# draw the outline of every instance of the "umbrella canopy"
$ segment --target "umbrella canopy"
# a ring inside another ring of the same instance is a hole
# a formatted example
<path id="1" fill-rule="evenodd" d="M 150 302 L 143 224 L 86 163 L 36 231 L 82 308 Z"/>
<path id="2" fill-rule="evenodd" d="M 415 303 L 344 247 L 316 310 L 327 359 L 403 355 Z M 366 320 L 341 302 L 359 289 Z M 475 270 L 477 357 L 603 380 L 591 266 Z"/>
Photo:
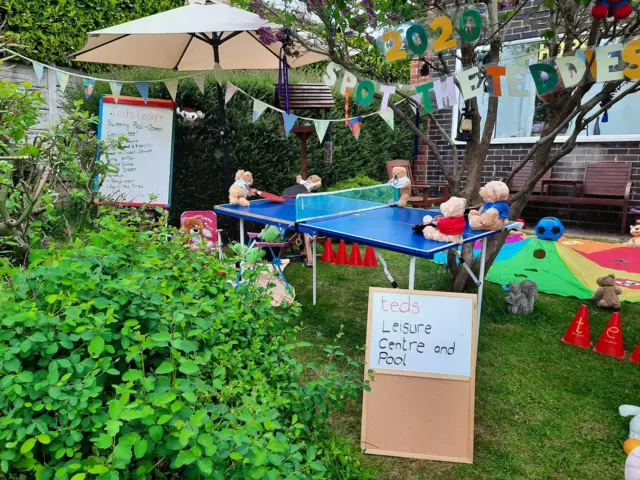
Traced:
<path id="1" fill-rule="evenodd" d="M 275 43 L 268 46 L 260 41 L 256 32 L 264 26 L 277 30 L 281 27 L 268 22 L 255 14 L 229 5 L 221 0 L 201 0 L 201 3 L 195 3 L 90 33 L 86 45 L 80 50 L 67 57 L 74 61 L 142 66 L 183 71 L 212 70 L 216 64 L 211 47 L 217 47 L 220 65 L 224 70 L 247 69 L 278 69 L 281 43 Z M 325 60 L 327 56 L 308 51 L 303 47 L 294 45 L 287 58 L 289 67 L 297 67 Z"/>

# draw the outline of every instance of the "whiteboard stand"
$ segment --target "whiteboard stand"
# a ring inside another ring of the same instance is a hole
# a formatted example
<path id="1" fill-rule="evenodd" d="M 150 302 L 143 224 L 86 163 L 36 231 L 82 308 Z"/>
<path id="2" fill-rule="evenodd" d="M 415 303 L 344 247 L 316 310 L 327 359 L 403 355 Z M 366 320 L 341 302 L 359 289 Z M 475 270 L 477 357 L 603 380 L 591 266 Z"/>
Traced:
<path id="1" fill-rule="evenodd" d="M 410 258 L 409 277 L 409 289 L 412 290 L 414 289 L 415 281 L 415 271 L 416 257 L 412 257 Z"/>

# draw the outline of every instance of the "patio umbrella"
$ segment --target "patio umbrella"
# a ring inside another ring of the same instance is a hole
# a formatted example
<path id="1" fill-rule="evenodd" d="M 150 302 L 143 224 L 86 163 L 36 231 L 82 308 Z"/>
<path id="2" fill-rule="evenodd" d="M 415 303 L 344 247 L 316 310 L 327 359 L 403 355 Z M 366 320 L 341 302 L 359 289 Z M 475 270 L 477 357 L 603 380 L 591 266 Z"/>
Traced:
<path id="1" fill-rule="evenodd" d="M 84 48 L 66 57 L 75 61 L 152 67 L 182 71 L 214 70 L 215 65 L 220 65 L 224 70 L 245 69 L 278 69 L 282 67 L 282 59 L 286 59 L 286 67 L 296 67 L 325 60 L 326 56 L 309 51 L 300 45 L 293 45 L 286 54 L 281 53 L 281 44 L 266 45 L 259 39 L 257 31 L 264 26 L 277 31 L 280 27 L 265 20 L 253 13 L 231 6 L 224 0 L 188 0 L 188 5 L 90 33 Z M 224 160 L 225 182 L 231 184 L 228 144 L 222 87 L 217 82 L 217 90 Z"/>

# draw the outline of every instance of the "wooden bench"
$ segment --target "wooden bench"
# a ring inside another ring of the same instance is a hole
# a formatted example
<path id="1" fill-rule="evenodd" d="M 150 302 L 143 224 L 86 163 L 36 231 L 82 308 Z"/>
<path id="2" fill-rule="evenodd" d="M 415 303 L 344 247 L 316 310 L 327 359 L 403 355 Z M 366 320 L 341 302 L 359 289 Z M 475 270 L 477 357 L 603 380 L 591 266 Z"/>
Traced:
<path id="1" fill-rule="evenodd" d="M 510 193 L 514 193 L 520 191 L 524 186 L 529 177 L 531 170 L 531 163 L 527 163 L 513 178 L 509 185 Z M 551 170 L 548 170 L 543 176 L 536 184 L 532 193 L 532 195 L 538 195 L 543 193 L 543 181 L 551 179 Z"/>
<path id="2" fill-rule="evenodd" d="M 586 163 L 583 180 L 564 180 L 545 178 L 541 179 L 542 191 L 540 195 L 532 195 L 528 200 L 532 202 L 563 204 L 590 205 L 597 205 L 622 207 L 622 213 L 621 234 L 626 233 L 626 225 L 629 206 L 629 198 L 632 184 L 631 180 L 632 164 L 625 163 L 601 162 L 603 163 Z M 572 186 L 572 196 L 549 195 L 549 188 L 552 185 Z"/>
<path id="3" fill-rule="evenodd" d="M 421 208 L 426 208 L 430 205 L 438 205 L 445 202 L 449 199 L 449 187 L 448 183 L 415 184 L 413 180 L 410 163 L 408 160 L 393 160 L 385 162 L 386 164 L 389 180 L 392 180 L 392 171 L 393 167 L 402 167 L 406 169 L 408 178 L 411 182 L 411 194 L 408 203 L 413 206 L 417 206 Z M 443 196 L 439 197 L 429 197 L 429 187 L 443 187 L 444 191 Z"/>

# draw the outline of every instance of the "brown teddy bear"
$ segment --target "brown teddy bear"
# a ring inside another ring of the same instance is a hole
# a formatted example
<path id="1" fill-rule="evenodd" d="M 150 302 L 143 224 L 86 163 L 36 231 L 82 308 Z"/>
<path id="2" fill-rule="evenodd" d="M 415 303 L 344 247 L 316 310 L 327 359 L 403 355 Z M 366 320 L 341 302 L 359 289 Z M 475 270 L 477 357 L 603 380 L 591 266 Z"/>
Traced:
<path id="1" fill-rule="evenodd" d="M 316 175 L 311 175 L 305 180 L 302 179 L 301 175 L 296 176 L 296 183 L 304 186 L 307 190 L 309 192 L 316 190 L 321 186 L 321 178 Z"/>
<path id="2" fill-rule="evenodd" d="M 607 308 L 620 309 L 621 305 L 618 296 L 622 294 L 622 289 L 616 286 L 616 278 L 614 274 L 610 274 L 606 276 L 598 278 L 596 281 L 599 286 L 596 290 L 592 298 L 592 301 L 596 302 L 596 305 L 601 308 Z"/>
<path id="3" fill-rule="evenodd" d="M 469 222 L 472 229 L 477 230 L 485 230 L 490 231 L 499 230 L 503 228 L 508 218 L 509 212 L 509 206 L 506 200 L 509 198 L 509 188 L 505 183 L 498 181 L 491 181 L 481 188 L 479 192 L 484 202 L 483 206 L 480 211 L 475 210 L 469 211 Z"/>
<path id="4" fill-rule="evenodd" d="M 423 221 L 425 223 L 432 223 L 427 226 L 423 229 L 423 234 L 426 239 L 449 243 L 462 243 L 462 235 L 465 227 L 464 212 L 466 204 L 466 200 L 458 197 L 453 197 L 441 204 L 440 209 L 445 217 L 437 217 L 433 220 L 427 215 Z"/>
<path id="5" fill-rule="evenodd" d="M 253 178 L 251 172 L 242 170 L 238 170 L 235 177 L 235 181 L 229 189 L 229 200 L 231 205 L 239 205 L 243 207 L 249 206 L 249 202 L 246 198 L 254 194 L 251 188 L 253 182 Z"/>
<path id="6" fill-rule="evenodd" d="M 411 183 L 408 177 L 406 168 L 402 167 L 393 167 L 392 172 L 392 177 L 388 183 L 393 185 L 397 189 L 399 189 L 400 198 L 396 204 L 401 207 L 405 207 L 410 197 L 411 191 Z"/>
<path id="7" fill-rule="evenodd" d="M 637 225 L 631 225 L 630 228 L 630 233 L 632 237 L 632 238 L 624 244 L 624 246 L 629 247 L 631 247 L 640 248 L 640 223 L 635 224 Z"/>

